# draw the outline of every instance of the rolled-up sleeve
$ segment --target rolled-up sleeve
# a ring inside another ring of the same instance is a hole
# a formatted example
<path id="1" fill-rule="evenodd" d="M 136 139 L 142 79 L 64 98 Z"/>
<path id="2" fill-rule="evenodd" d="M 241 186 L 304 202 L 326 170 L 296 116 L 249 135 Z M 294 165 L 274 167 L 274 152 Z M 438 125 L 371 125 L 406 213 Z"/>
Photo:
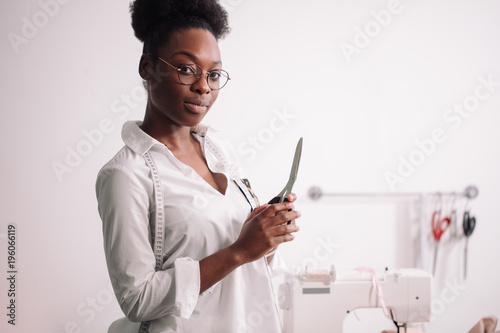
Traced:
<path id="1" fill-rule="evenodd" d="M 200 279 L 199 262 L 187 257 L 176 259 L 171 267 L 165 267 L 159 271 L 155 271 L 155 258 L 151 243 L 150 215 L 155 212 L 150 211 L 150 199 L 153 194 L 152 183 L 145 187 L 145 180 L 139 179 L 137 173 L 133 173 L 121 165 L 108 165 L 100 171 L 96 183 L 96 190 L 99 212 L 103 225 L 103 242 L 109 274 L 118 301 L 122 310 L 129 319 L 136 322 L 152 320 L 168 315 L 184 318 L 190 317 L 197 303 L 200 290 Z"/>

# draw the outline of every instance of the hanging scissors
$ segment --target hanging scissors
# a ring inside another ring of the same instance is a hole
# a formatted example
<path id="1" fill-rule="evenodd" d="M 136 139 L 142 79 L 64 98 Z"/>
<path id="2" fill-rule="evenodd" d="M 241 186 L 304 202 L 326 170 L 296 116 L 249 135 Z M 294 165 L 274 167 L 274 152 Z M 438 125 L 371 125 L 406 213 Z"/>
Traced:
<path id="1" fill-rule="evenodd" d="M 433 267 L 433 275 L 435 274 L 437 258 L 439 243 L 443 234 L 449 226 L 451 221 L 450 217 L 441 218 L 441 207 L 440 203 L 441 199 L 440 195 L 438 193 L 439 209 L 434 211 L 432 216 L 431 223 L 432 230 L 435 243 L 435 247 Z"/>
<path id="2" fill-rule="evenodd" d="M 465 246 L 464 251 L 464 279 L 466 279 L 467 275 L 467 266 L 468 246 L 468 241 L 474 230 L 476 225 L 476 221 L 475 217 L 471 217 L 470 214 L 469 210 L 467 210 L 467 206 L 468 200 L 467 198 L 466 206 L 463 217 L 463 227 L 464 235 L 466 238 Z"/>
<path id="3" fill-rule="evenodd" d="M 287 196 L 291 193 L 292 189 L 297 177 L 298 169 L 302 150 L 302 146 L 303 138 L 301 137 L 297 144 L 293 161 L 289 178 L 287 184 L 279 194 L 269 201 L 269 204 L 280 203 L 286 201 L 288 201 Z M 288 221 L 287 224 L 291 224 L 291 221 Z"/>

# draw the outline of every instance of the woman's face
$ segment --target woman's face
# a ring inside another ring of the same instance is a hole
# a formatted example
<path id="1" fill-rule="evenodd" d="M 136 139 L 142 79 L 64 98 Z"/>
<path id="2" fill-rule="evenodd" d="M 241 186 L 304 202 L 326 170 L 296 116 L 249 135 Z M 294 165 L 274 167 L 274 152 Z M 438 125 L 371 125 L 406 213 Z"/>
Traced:
<path id="1" fill-rule="evenodd" d="M 158 56 L 175 67 L 188 64 L 196 64 L 202 68 L 203 74 L 197 82 L 191 85 L 183 85 L 179 80 L 178 72 L 167 64 L 159 60 L 153 67 L 153 72 L 148 83 L 149 93 L 149 109 L 156 121 L 164 121 L 171 125 L 182 127 L 191 127 L 200 123 L 218 97 L 219 90 L 213 90 L 207 85 L 206 72 L 217 69 L 221 69 L 221 58 L 218 44 L 214 36 L 206 30 L 193 28 L 172 33 L 169 42 L 158 50 Z"/>

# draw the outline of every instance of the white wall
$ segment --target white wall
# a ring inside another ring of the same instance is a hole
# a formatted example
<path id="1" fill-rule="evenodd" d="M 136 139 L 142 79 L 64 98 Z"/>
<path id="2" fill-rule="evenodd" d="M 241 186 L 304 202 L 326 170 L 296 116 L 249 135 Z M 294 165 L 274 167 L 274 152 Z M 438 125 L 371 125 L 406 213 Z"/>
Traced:
<path id="1" fill-rule="evenodd" d="M 283 246 L 283 254 L 291 266 L 303 264 L 324 240 L 335 244 L 335 249 L 319 266 L 335 264 L 340 271 L 363 265 L 376 268 L 413 265 L 419 253 L 422 267 L 429 270 L 432 245 L 427 236 L 420 251 L 412 246 L 416 217 L 413 206 L 408 201 L 324 198 L 316 203 L 307 198 L 307 189 L 316 184 L 328 192 L 411 192 L 460 191 L 470 184 L 478 186 L 481 195 L 470 204 L 479 224 L 469 243 L 469 273 L 466 282 L 459 275 L 463 242 L 449 243 L 440 250 L 442 267 L 435 280 L 433 321 L 426 327 L 428 332 L 467 332 L 480 317 L 491 314 L 500 316 L 499 215 L 497 207 L 500 161 L 498 150 L 500 117 L 500 45 L 498 41 L 500 2 L 492 0 L 470 1 L 346 1 L 222 0 L 230 15 L 232 34 L 220 44 L 225 67 L 233 79 L 205 121 L 225 131 L 240 153 L 254 187 L 263 202 L 275 195 L 286 182 L 297 137 L 304 136 L 304 149 L 296 190 L 301 200 L 296 205 L 304 212 L 296 242 Z M 16 225 L 16 328 L 10 326 L 4 314 L 0 326 L 10 332 L 104 332 L 111 321 L 122 314 L 111 295 L 102 249 L 100 222 L 96 209 L 94 183 L 97 170 L 121 147 L 120 128 L 125 119 L 142 119 L 145 102 L 136 68 L 142 50 L 130 27 L 127 1 L 81 1 L 59 0 L 21 1 L 5 0 L 0 3 L 2 76 L 0 105 L 4 118 L 0 125 L 2 151 L 0 236 L 3 272 L 7 275 L 7 227 Z M 385 178 L 387 171 L 397 174 L 401 158 L 418 158 L 418 144 L 432 137 L 433 130 L 441 128 L 440 141 L 411 174 L 392 186 Z M 457 103 L 473 103 L 476 93 L 483 99 L 462 117 L 448 111 Z M 393 13 L 389 22 L 378 31 L 374 14 L 390 8 Z M 452 301 L 442 301 L 447 282 L 462 287 Z M 1 306 L 6 313 L 8 282 L 4 277 L 0 281 Z M 346 332 L 365 332 L 367 328 L 348 317 Z M 374 29 L 366 47 L 356 35 L 366 28 Z M 391 328 L 387 319 L 372 325 L 369 317 L 367 326 Z M 480 77 L 494 81 L 490 92 L 484 88 Z M 348 56 L 341 51 L 350 45 L 358 51 Z M 429 221 L 424 215 L 422 228 L 428 228 Z M 79 151 L 87 156 L 76 157 L 71 151 Z"/>

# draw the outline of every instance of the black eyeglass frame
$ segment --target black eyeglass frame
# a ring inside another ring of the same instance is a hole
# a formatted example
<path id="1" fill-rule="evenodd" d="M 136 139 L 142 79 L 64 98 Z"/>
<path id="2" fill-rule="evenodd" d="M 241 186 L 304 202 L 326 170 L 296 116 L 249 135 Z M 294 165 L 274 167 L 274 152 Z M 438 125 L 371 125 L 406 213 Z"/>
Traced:
<path id="1" fill-rule="evenodd" d="M 181 84 L 186 85 L 191 85 L 197 83 L 203 74 L 203 70 L 200 65 L 194 64 L 184 64 L 177 66 L 175 66 L 158 56 L 150 54 L 148 55 L 155 57 L 163 62 L 169 66 L 173 69 L 178 72 L 178 79 Z M 231 78 L 228 72 L 222 69 L 218 69 L 215 71 L 208 71 L 205 76 L 207 83 L 211 90 L 219 90 L 226 86 Z M 181 67 L 191 67 L 193 66 L 197 67 L 200 71 L 201 74 L 192 74 L 197 78 L 194 82 L 190 83 L 184 83 L 181 78 L 182 73 L 181 72 Z M 217 88 L 213 88 L 210 83 L 209 79 L 209 75 L 214 72 L 218 74 L 227 78 L 226 82 L 221 86 Z"/>

